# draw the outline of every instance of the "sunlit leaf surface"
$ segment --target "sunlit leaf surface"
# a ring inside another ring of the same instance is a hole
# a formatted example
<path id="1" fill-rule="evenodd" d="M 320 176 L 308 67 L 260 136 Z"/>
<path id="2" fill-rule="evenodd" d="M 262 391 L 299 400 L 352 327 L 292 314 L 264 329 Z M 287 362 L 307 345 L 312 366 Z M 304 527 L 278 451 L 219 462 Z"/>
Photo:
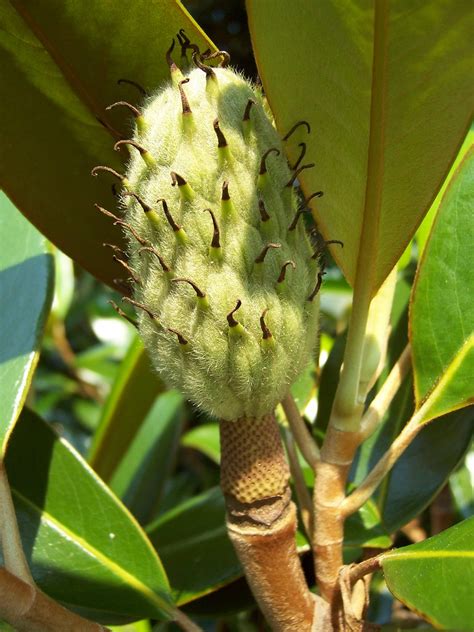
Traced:
<path id="1" fill-rule="evenodd" d="M 474 517 L 462 522 L 443 532 L 422 542 L 387 553 L 382 557 L 382 565 L 386 581 L 393 594 L 410 608 L 421 614 L 438 628 L 452 630 L 472 630 L 474 626 L 474 610 L 472 606 L 472 588 L 474 581 Z"/>
<path id="2" fill-rule="evenodd" d="M 25 400 L 37 362 L 42 333 L 52 298 L 53 282 L 53 261 L 52 254 L 48 252 L 46 240 L 21 214 L 11 203 L 5 195 L 0 192 L 0 232 L 2 236 L 0 252 L 0 302 L 1 306 L 0 325 L 0 461 L 6 447 L 6 443 Z"/>
<path id="3" fill-rule="evenodd" d="M 415 381 L 415 393 L 418 407 L 427 398 L 424 410 L 423 421 L 427 421 L 455 409 L 465 406 L 474 401 L 474 303 L 472 299 L 472 271 L 474 267 L 474 215 L 473 210 L 474 188 L 474 150 L 471 150 L 456 171 L 442 201 L 420 264 L 413 292 L 410 316 L 411 335 Z"/>
<path id="4" fill-rule="evenodd" d="M 6 464 L 25 552 L 39 586 L 57 600 L 95 620 L 111 623 L 141 618 L 145 616 L 163 618 L 173 607 L 169 592 L 168 581 L 160 561 L 144 534 L 132 517 L 70 445 L 60 439 L 42 419 L 25 408 L 12 435 L 7 451 Z"/>

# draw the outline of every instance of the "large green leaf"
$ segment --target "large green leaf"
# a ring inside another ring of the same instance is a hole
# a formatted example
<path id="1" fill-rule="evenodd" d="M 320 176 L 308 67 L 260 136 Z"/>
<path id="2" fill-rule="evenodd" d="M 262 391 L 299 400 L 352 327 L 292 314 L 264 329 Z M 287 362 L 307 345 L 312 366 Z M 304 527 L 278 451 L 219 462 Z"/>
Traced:
<path id="1" fill-rule="evenodd" d="M 52 300 L 53 270 L 52 255 L 48 252 L 46 240 L 15 208 L 4 194 L 0 192 L 0 233 L 2 237 L 2 244 L 0 252 L 0 302 L 2 306 L 0 321 L 0 461 L 3 456 L 7 441 L 26 398 L 32 375 L 37 364 L 39 347 L 45 321 Z"/>
<path id="2" fill-rule="evenodd" d="M 182 395 L 176 391 L 170 391 L 158 397 L 130 444 L 128 449 L 115 470 L 110 481 L 110 487 L 121 499 L 139 521 L 143 524 L 151 520 L 160 500 L 166 481 L 175 462 L 184 420 L 184 403 Z"/>
<path id="3" fill-rule="evenodd" d="M 200 495 L 181 504 L 156 520 L 147 530 L 149 537 L 156 548 L 168 571 L 174 598 L 179 605 L 186 603 L 227 584 L 243 574 L 241 568 L 227 534 L 225 522 L 225 501 L 219 488 L 213 488 Z"/>
<path id="4" fill-rule="evenodd" d="M 11 437 L 6 457 L 6 464 L 25 552 L 35 579 L 40 587 L 55 599 L 95 620 L 112 623 L 147 617 L 164 618 L 173 608 L 167 578 L 160 561 L 143 532 L 133 518 L 76 452 L 53 432 L 49 426 L 33 413 L 24 409 Z"/>
<path id="5" fill-rule="evenodd" d="M 201 618 L 210 618 L 214 619 L 226 617 L 230 615 L 237 615 L 241 612 L 247 610 L 255 609 L 255 600 L 246 581 L 245 576 L 240 578 L 215 591 L 183 605 L 182 610 L 188 614 L 197 616 Z M 256 632 L 253 629 L 245 632 Z"/>
<path id="6" fill-rule="evenodd" d="M 430 235 L 434 219 L 439 209 L 440 204 L 443 198 L 447 188 L 456 171 L 468 152 L 472 147 L 474 143 L 474 120 L 471 124 L 470 129 L 456 158 L 452 165 L 450 170 L 431 207 L 419 227 L 416 233 L 416 240 L 419 254 L 421 255 Z"/>
<path id="7" fill-rule="evenodd" d="M 474 425 L 474 408 L 471 407 L 445 415 L 439 423 L 428 424 L 413 441 L 383 480 L 374 497 L 380 512 L 382 523 L 387 532 L 392 533 L 408 522 L 422 511 L 445 484 L 451 473 L 459 463 L 469 446 Z M 356 484 L 361 482 L 393 442 L 413 412 L 413 392 L 411 375 L 405 379 L 380 427 L 360 448 L 351 478 Z M 449 444 L 445 439 L 449 435 Z"/>
<path id="8" fill-rule="evenodd" d="M 164 56 L 173 36 L 182 28 L 203 50 L 213 46 L 179 3 L 174 0 L 138 0 L 126 6 L 112 0 L 79 2 L 70 0 L 0 0 L 0 65 L 2 69 L 0 104 L 1 127 L 0 138 L 0 184 L 22 212 L 59 247 L 97 277 L 109 283 L 119 275 L 117 267 L 101 243 L 120 241 L 120 232 L 93 208 L 93 203 L 98 202 L 107 207 L 114 204 L 108 178 L 90 178 L 90 170 L 99 163 L 121 169 L 119 159 L 112 148 L 114 136 L 131 133 L 124 110 L 107 113 L 104 107 L 119 100 L 136 100 L 139 94 L 128 86 L 117 86 L 117 80 L 124 78 L 135 81 L 152 91 L 170 76 Z"/>
<path id="9" fill-rule="evenodd" d="M 442 417 L 439 423 L 429 425 L 415 438 L 383 482 L 376 497 L 382 516 L 382 521 L 387 531 L 392 532 L 399 528 L 418 515 L 426 507 L 445 485 L 451 473 L 461 461 L 470 444 L 474 427 L 474 407 L 452 412 Z"/>
<path id="10" fill-rule="evenodd" d="M 462 522 L 443 532 L 422 542 L 384 554 L 381 561 L 386 581 L 392 593 L 410 608 L 421 614 L 438 628 L 452 630 L 474 630 L 474 611 L 472 597 L 472 587 L 474 583 L 474 517 Z"/>
<path id="11" fill-rule="evenodd" d="M 105 481 L 109 480 L 114 470 L 129 447 L 130 442 L 142 424 L 156 397 L 162 391 L 163 386 L 154 373 L 140 339 L 136 337 L 132 343 L 122 363 L 111 392 L 104 406 L 102 416 L 91 447 L 89 458 L 90 464 Z"/>
<path id="12" fill-rule="evenodd" d="M 345 249 L 335 248 L 333 254 L 352 285 L 357 274 L 374 294 L 400 257 L 434 198 L 464 137 L 472 115 L 472 11 L 469 3 L 450 0 L 444 2 L 365 0 L 343 3 L 333 0 L 293 3 L 290 8 L 285 0 L 266 2 L 247 0 L 247 6 L 252 40 L 260 75 L 279 130 L 284 135 L 297 121 L 306 120 L 312 125 L 310 135 L 301 126 L 287 143 L 291 159 L 300 153 L 299 142 L 308 143 L 304 163 L 316 162 L 316 167 L 302 172 L 300 179 L 306 196 L 322 188 L 325 196 L 313 206 L 318 224 L 326 238 L 343 240 Z"/>
<path id="13" fill-rule="evenodd" d="M 470 150 L 456 171 L 444 195 L 419 267 L 413 293 L 410 317 L 411 338 L 415 379 L 415 393 L 418 406 L 426 399 L 422 421 L 427 421 L 473 402 L 474 354 L 474 312 L 472 272 L 474 268 L 474 215 L 473 210 L 474 188 L 474 149 Z"/>

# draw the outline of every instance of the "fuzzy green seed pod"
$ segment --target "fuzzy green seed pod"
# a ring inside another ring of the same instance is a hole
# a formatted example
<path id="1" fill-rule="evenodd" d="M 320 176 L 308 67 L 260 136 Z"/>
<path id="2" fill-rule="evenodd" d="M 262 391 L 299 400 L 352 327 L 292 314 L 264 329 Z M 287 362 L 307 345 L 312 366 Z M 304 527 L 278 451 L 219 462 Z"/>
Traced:
<path id="1" fill-rule="evenodd" d="M 129 267 L 135 275 L 134 302 L 147 309 L 139 311 L 139 330 L 156 369 L 167 383 L 180 389 L 186 397 L 206 412 L 229 421 L 246 416 L 260 417 L 272 411 L 305 366 L 317 340 L 318 298 L 313 296 L 319 269 L 299 215 L 297 195 L 292 185 L 294 176 L 285 159 L 282 143 L 264 108 L 261 95 L 249 82 L 230 68 L 215 68 L 208 74 L 197 68 L 184 75 L 174 68 L 171 82 L 148 100 L 142 111 L 142 123 L 129 147 L 131 156 L 125 176 L 129 193 L 123 196 L 124 219 L 134 231 L 127 230 Z"/>

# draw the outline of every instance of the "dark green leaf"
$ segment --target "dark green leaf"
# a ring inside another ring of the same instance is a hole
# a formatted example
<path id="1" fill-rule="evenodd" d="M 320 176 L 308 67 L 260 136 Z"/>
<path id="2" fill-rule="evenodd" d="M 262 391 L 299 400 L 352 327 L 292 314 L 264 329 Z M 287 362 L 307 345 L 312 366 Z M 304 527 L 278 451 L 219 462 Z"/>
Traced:
<path id="1" fill-rule="evenodd" d="M 162 385 L 153 371 L 140 339 L 136 337 L 132 343 L 122 363 L 111 392 L 104 406 L 102 416 L 90 450 L 89 461 L 94 470 L 107 482 L 129 446 L 130 442 L 143 422 L 155 399 L 162 389 Z"/>
<path id="2" fill-rule="evenodd" d="M 472 587 L 474 583 L 474 517 L 460 523 L 436 536 L 419 543 L 389 552 L 382 557 L 382 565 L 386 581 L 392 593 L 410 608 L 421 614 L 438 628 L 452 630 L 474 630 L 474 610 L 472 606 Z"/>
<path id="3" fill-rule="evenodd" d="M 410 445 L 382 484 L 377 499 L 382 515 L 383 526 L 391 533 L 419 514 L 431 501 L 446 483 L 451 473 L 457 466 L 463 457 L 471 441 L 474 424 L 474 407 L 450 413 L 442 418 L 443 426 L 434 423 L 423 429 Z"/>
<path id="4" fill-rule="evenodd" d="M 427 425 L 414 440 L 393 467 L 376 492 L 375 499 L 382 517 L 382 524 L 388 533 L 392 533 L 420 513 L 445 484 L 451 473 L 461 460 L 471 441 L 474 416 L 474 408 L 470 407 L 444 416 L 441 424 L 435 422 Z M 359 483 L 366 475 L 392 443 L 413 411 L 412 380 L 408 378 L 404 381 L 391 406 L 387 415 L 379 429 L 363 444 L 354 468 L 354 482 Z"/>
<path id="5" fill-rule="evenodd" d="M 184 605 L 182 609 L 189 614 L 201 617 L 210 617 L 217 618 L 239 613 L 245 610 L 249 610 L 255 607 L 255 599 L 252 594 L 244 576 L 214 591 Z M 253 629 L 244 632 L 256 632 Z M 241 632 L 234 629 L 232 632 Z"/>
<path id="6" fill-rule="evenodd" d="M 440 205 L 441 201 L 452 178 L 467 153 L 472 147 L 474 143 L 474 122 L 473 122 L 461 148 L 452 166 L 429 211 L 418 228 L 416 235 L 417 248 L 420 256 L 423 252 L 431 232 L 432 226 Z"/>
<path id="7" fill-rule="evenodd" d="M 137 432 L 124 456 L 115 470 L 110 482 L 110 487 L 121 499 L 134 515 L 142 524 L 149 521 L 160 500 L 164 485 L 174 463 L 184 420 L 184 404 L 182 395 L 176 391 L 170 391 L 159 396 Z"/>
<path id="8" fill-rule="evenodd" d="M 112 623 L 146 617 L 162 618 L 173 609 L 167 578 L 160 561 L 144 534 L 130 515 L 110 491 L 72 448 L 55 434 L 39 417 L 25 409 L 11 437 L 6 458 L 6 465 L 16 509 L 25 552 L 37 584 L 55 599 L 95 620 Z"/>
<path id="9" fill-rule="evenodd" d="M 321 372 L 318 401 L 318 410 L 315 424 L 317 429 L 325 432 L 328 424 L 342 364 L 346 339 L 346 333 L 338 336 L 335 341 Z"/>
<path id="10" fill-rule="evenodd" d="M 0 461 L 3 456 L 7 441 L 26 398 L 31 379 L 38 360 L 38 352 L 47 314 L 51 304 L 53 289 L 53 259 L 47 248 L 47 241 L 15 208 L 4 194 L 0 192 L 0 233 L 2 237 L 2 244 L 0 252 L 0 302 L 2 306 L 0 325 Z"/>
<path id="11" fill-rule="evenodd" d="M 242 571 L 227 534 L 225 522 L 225 504 L 220 488 L 213 488 L 171 510 L 154 522 L 147 530 L 150 539 L 155 546 L 168 572 L 173 595 L 178 605 L 186 603 L 227 584 L 241 575 Z"/>

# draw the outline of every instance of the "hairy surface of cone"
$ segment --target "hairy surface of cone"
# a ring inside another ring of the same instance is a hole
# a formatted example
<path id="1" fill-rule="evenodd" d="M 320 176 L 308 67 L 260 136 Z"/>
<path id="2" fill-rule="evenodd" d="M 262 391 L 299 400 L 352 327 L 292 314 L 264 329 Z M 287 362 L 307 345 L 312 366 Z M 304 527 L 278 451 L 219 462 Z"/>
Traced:
<path id="1" fill-rule="evenodd" d="M 247 416 L 259 417 L 271 412 L 308 360 L 316 341 L 318 301 L 308 302 L 319 270 L 301 220 L 293 231 L 287 230 L 297 210 L 298 200 L 293 187 L 285 187 L 293 175 L 284 156 L 282 143 L 263 107 L 261 94 L 230 68 L 213 68 L 214 76 L 207 79 L 200 68 L 186 74 L 185 92 L 190 111 L 184 113 L 177 80 L 150 97 L 141 110 L 147 127 L 133 138 L 154 160 L 145 162 L 139 152 L 130 147 L 131 156 L 126 174 L 130 189 L 159 214 L 152 220 L 133 196 L 123 197 L 125 217 L 136 233 L 154 247 L 171 269 L 165 272 L 153 252 L 145 251 L 127 230 L 129 263 L 143 283 L 135 287 L 134 298 L 156 315 L 155 321 L 144 312 L 139 313 L 139 328 L 154 365 L 166 382 L 179 389 L 202 409 L 223 419 L 234 420 Z M 189 283 L 170 283 L 171 277 L 191 279 L 207 297 L 201 304 Z M 165 200 L 171 216 L 181 232 L 174 232 L 156 200 Z M 231 328 L 226 317 L 240 299 L 241 306 L 235 316 L 242 327 Z M 296 265 L 288 270 L 284 284 L 277 282 L 283 264 L 290 259 Z M 271 344 L 263 337 L 259 318 L 266 309 L 265 323 L 271 333 Z M 269 154 L 265 161 L 266 173 L 259 175 L 262 156 L 272 147 L 280 150 Z M 216 120 L 227 145 L 220 147 L 216 135 Z M 263 261 L 255 262 L 267 244 L 280 245 L 268 250 Z M 270 218 L 263 223 L 258 205 L 263 203 Z M 171 330 L 180 332 L 189 344 L 181 345 Z M 211 209 L 219 232 L 218 248 L 212 217 L 205 209 Z M 249 100 L 254 101 L 247 121 L 243 120 Z M 230 204 L 221 200 L 224 182 Z"/>

